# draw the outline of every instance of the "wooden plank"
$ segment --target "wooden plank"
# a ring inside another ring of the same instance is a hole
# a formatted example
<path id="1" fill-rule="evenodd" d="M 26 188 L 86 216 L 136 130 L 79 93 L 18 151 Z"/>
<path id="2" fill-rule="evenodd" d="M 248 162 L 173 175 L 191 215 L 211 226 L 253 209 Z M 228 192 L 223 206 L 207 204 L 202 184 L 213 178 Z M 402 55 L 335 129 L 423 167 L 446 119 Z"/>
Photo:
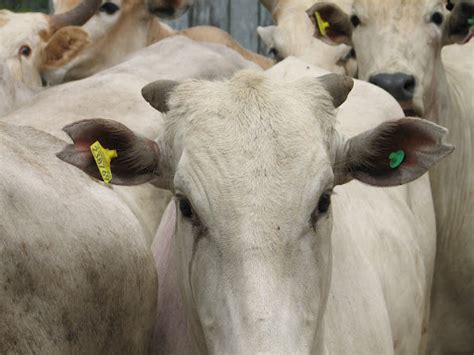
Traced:
<path id="1" fill-rule="evenodd" d="M 229 6 L 230 0 L 195 0 L 194 4 L 190 10 L 190 26 L 205 25 L 209 25 L 219 27 L 224 30 L 229 31 Z"/>
<path id="2" fill-rule="evenodd" d="M 188 11 L 187 13 L 183 15 L 179 18 L 175 20 L 171 21 L 163 21 L 175 29 L 180 30 L 190 27 L 190 15 L 189 17 L 190 12 Z"/>
<path id="3" fill-rule="evenodd" d="M 268 10 L 262 5 L 260 5 L 259 8 L 259 26 L 268 26 L 273 24 L 273 21 L 272 16 Z M 258 52 L 264 55 L 267 55 L 268 51 L 268 49 L 264 42 L 259 37 L 258 40 Z"/>
<path id="4" fill-rule="evenodd" d="M 235 1 L 236 0 L 230 2 L 230 34 L 245 47 L 253 51 L 257 52 L 259 48 L 258 37 L 256 30 L 259 22 L 259 2 L 254 0 L 241 0 Z"/>

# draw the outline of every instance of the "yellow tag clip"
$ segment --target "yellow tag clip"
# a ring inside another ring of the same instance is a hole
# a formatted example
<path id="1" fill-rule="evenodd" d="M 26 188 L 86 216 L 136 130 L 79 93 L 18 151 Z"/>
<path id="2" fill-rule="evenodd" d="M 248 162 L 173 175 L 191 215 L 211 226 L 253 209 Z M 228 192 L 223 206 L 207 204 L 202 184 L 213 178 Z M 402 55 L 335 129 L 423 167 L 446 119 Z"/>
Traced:
<path id="1" fill-rule="evenodd" d="M 330 26 L 329 22 L 323 20 L 321 16 L 317 10 L 315 13 L 315 15 L 319 30 L 322 36 L 326 37 L 326 29 L 330 27 Z"/>
<path id="2" fill-rule="evenodd" d="M 105 183 L 109 184 L 112 179 L 112 174 L 110 166 L 111 160 L 118 157 L 117 150 L 111 150 L 103 148 L 99 141 L 97 141 L 91 145 L 90 148 L 91 151 L 102 178 Z"/>

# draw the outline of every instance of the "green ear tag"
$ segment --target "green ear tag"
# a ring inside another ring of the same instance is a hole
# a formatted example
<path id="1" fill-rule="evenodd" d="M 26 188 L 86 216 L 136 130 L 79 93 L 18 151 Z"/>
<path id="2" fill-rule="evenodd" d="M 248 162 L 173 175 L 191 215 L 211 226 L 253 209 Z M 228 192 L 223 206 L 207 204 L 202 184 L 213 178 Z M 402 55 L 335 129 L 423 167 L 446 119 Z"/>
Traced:
<path id="1" fill-rule="evenodd" d="M 402 150 L 397 150 L 399 151 L 393 152 L 389 155 L 390 163 L 390 167 L 393 169 L 395 169 L 399 167 L 403 162 L 405 158 L 405 152 Z"/>
<path id="2" fill-rule="evenodd" d="M 474 26 L 474 17 L 472 17 L 468 19 L 468 24 L 472 26 Z"/>

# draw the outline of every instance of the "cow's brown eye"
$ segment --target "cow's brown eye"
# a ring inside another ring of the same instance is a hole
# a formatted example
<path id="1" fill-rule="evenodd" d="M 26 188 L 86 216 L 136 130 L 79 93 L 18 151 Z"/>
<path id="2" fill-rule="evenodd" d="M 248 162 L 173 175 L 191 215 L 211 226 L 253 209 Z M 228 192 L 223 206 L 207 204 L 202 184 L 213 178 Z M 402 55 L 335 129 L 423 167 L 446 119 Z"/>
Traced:
<path id="1" fill-rule="evenodd" d="M 361 22 L 360 18 L 356 15 L 352 15 L 350 18 L 350 20 L 353 26 L 355 27 L 359 26 Z"/>
<path id="2" fill-rule="evenodd" d="M 431 18 L 431 22 L 432 22 L 439 26 L 440 25 L 443 23 L 443 18 L 444 20 L 443 14 L 442 14 L 439 12 L 434 12 Z"/>
<path id="3" fill-rule="evenodd" d="M 189 219 L 193 217 L 193 210 L 191 205 L 188 199 L 187 199 L 184 198 L 179 200 L 179 208 L 184 218 L 185 218 Z"/>
<path id="4" fill-rule="evenodd" d="M 106 3 L 102 5 L 99 9 L 100 12 L 104 12 L 109 15 L 112 15 L 121 9 L 115 4 L 110 2 L 106 2 Z"/>
<path id="5" fill-rule="evenodd" d="M 30 56 L 32 51 L 30 47 L 28 45 L 24 45 L 19 49 L 19 53 L 21 56 L 28 57 Z"/>

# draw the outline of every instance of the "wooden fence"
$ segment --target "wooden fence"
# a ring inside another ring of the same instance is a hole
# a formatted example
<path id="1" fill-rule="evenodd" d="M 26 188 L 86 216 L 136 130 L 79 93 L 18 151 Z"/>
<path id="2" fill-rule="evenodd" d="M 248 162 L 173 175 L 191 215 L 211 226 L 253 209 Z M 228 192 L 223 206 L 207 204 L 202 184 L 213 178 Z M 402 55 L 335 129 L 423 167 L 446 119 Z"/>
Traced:
<path id="1" fill-rule="evenodd" d="M 179 29 L 200 25 L 211 25 L 219 27 L 228 32 L 239 42 L 245 47 L 253 51 L 265 54 L 266 50 L 256 31 L 258 26 L 266 26 L 272 24 L 272 19 L 270 13 L 260 4 L 258 0 L 195 0 L 193 7 L 182 17 L 177 20 L 170 22 L 172 27 Z"/>

